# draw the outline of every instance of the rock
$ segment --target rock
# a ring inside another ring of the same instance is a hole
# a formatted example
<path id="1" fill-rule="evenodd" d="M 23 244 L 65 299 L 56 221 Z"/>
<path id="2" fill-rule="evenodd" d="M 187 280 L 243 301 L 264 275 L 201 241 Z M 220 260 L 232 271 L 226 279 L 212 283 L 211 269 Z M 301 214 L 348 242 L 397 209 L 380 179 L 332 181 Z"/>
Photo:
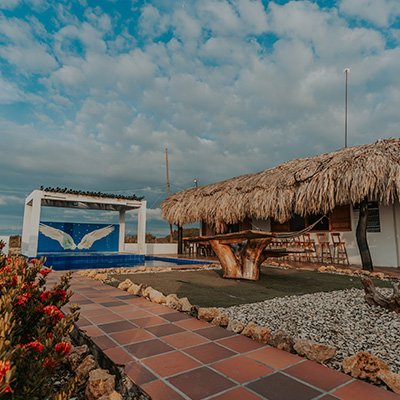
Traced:
<path id="1" fill-rule="evenodd" d="M 125 291 L 132 285 L 132 281 L 129 279 L 127 279 L 125 280 L 118 285 L 118 288 Z"/>
<path id="2" fill-rule="evenodd" d="M 301 339 L 295 342 L 294 348 L 299 355 L 304 356 L 310 360 L 315 361 L 321 364 L 334 357 L 336 353 L 337 349 L 335 347 L 327 345 L 314 342 L 310 340 L 305 339 Z"/>
<path id="3" fill-rule="evenodd" d="M 88 376 L 89 372 L 96 368 L 96 362 L 93 356 L 91 355 L 87 355 L 82 362 L 76 369 L 75 372 L 77 376 L 80 380 L 84 380 Z"/>
<path id="4" fill-rule="evenodd" d="M 271 330 L 267 327 L 261 327 L 256 324 L 253 322 L 249 322 L 244 328 L 242 332 L 241 331 L 242 335 L 249 337 L 257 341 L 262 343 L 266 343 L 270 340 L 271 334 Z"/>
<path id="5" fill-rule="evenodd" d="M 397 374 L 392 372 L 388 370 L 380 370 L 377 375 L 379 379 L 385 383 L 392 391 L 398 394 L 400 394 L 400 374 Z"/>
<path id="6" fill-rule="evenodd" d="M 349 373 L 353 378 L 367 379 L 373 382 L 379 382 L 379 375 L 382 375 L 382 371 L 389 371 L 389 367 L 384 361 L 377 357 L 367 352 L 360 352 L 352 356 L 345 358 L 342 363 L 342 366 L 345 373 Z"/>
<path id="7" fill-rule="evenodd" d="M 318 272 L 326 272 L 327 271 L 327 267 L 325 266 L 321 266 L 318 268 Z"/>
<path id="8" fill-rule="evenodd" d="M 207 308 L 209 307 L 200 307 L 198 310 L 198 318 L 204 320 L 208 322 L 212 321 L 213 319 L 220 315 L 220 312 L 217 308 L 213 307 Z"/>
<path id="9" fill-rule="evenodd" d="M 83 358 L 89 351 L 88 347 L 87 345 L 84 345 L 80 346 L 74 346 L 71 351 L 67 358 L 68 361 L 71 366 L 72 369 L 74 370 L 78 367 L 81 362 Z"/>
<path id="10" fill-rule="evenodd" d="M 122 400 L 122 396 L 117 392 L 115 390 L 109 394 L 105 395 L 104 395 L 97 400 Z"/>
<path id="11" fill-rule="evenodd" d="M 293 352 L 294 348 L 293 349 L 294 342 L 292 338 L 286 332 L 282 330 L 278 330 L 272 334 L 270 339 L 269 344 L 276 348 L 289 352 Z"/>
<path id="12" fill-rule="evenodd" d="M 385 274 L 381 272 L 371 272 L 370 275 L 375 278 L 382 280 L 385 279 Z"/>
<path id="13" fill-rule="evenodd" d="M 88 381 L 86 387 L 85 394 L 87 400 L 97 400 L 103 396 L 111 394 L 115 388 L 115 376 L 109 374 L 107 370 L 101 369 L 95 369 L 90 372 Z"/>
<path id="14" fill-rule="evenodd" d="M 97 274 L 93 277 L 93 279 L 98 280 L 104 282 L 106 279 L 107 281 L 108 275 L 104 273 L 99 273 Z"/>
<path id="15" fill-rule="evenodd" d="M 192 308 L 192 304 L 189 301 L 187 297 L 185 297 L 178 300 L 181 305 L 181 310 L 184 312 L 190 312 Z"/>
<path id="16" fill-rule="evenodd" d="M 162 293 L 155 289 L 150 286 L 149 286 L 144 289 L 142 289 L 142 296 L 146 297 L 147 298 L 151 301 L 155 303 L 161 304 L 165 304 L 166 302 L 166 298 Z"/>
<path id="17" fill-rule="evenodd" d="M 220 315 L 214 318 L 210 323 L 216 326 L 227 327 L 229 323 L 230 319 L 229 318 L 226 314 L 220 313 Z"/>
<path id="18" fill-rule="evenodd" d="M 160 304 L 165 304 L 166 302 L 166 296 L 164 296 L 164 294 L 159 291 L 155 289 L 151 288 L 152 289 L 148 291 L 148 296 L 149 300 L 155 303 Z"/>
<path id="19" fill-rule="evenodd" d="M 233 332 L 237 333 L 241 333 L 243 330 L 245 326 L 242 322 L 232 319 L 230 319 L 226 329 Z"/>
<path id="20" fill-rule="evenodd" d="M 132 284 L 127 290 L 128 293 L 131 294 L 139 296 L 142 295 L 142 291 L 144 287 L 144 285 L 142 284 L 136 285 L 138 284 L 133 283 Z"/>
<path id="21" fill-rule="evenodd" d="M 166 306 L 170 308 L 175 310 L 180 311 L 182 310 L 182 306 L 179 299 L 176 294 L 168 294 L 170 295 L 166 296 Z"/>

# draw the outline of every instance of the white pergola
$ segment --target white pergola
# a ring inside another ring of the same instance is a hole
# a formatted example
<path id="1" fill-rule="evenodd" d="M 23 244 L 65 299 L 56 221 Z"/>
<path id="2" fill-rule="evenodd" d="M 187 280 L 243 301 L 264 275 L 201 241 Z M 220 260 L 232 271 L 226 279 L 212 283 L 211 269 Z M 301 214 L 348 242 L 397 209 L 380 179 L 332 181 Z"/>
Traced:
<path id="1" fill-rule="evenodd" d="M 93 195 L 65 193 L 61 192 L 40 190 L 35 190 L 27 196 L 25 203 L 22 236 L 21 253 L 26 256 L 33 257 L 37 256 L 39 230 L 41 211 L 41 206 L 46 206 L 63 208 L 88 209 L 115 211 L 119 211 L 119 252 L 124 252 L 125 248 L 125 215 L 128 210 L 138 209 L 137 237 L 139 254 L 145 254 L 146 250 L 145 242 L 146 224 L 146 200 L 133 200 L 125 198 L 106 197 Z"/>

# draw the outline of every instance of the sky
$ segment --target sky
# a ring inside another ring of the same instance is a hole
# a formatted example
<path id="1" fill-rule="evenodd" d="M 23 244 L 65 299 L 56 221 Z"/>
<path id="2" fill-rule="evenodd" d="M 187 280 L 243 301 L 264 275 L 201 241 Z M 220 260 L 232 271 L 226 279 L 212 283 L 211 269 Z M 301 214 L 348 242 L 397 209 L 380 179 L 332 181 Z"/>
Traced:
<path id="1" fill-rule="evenodd" d="M 344 144 L 344 68 L 350 68 L 349 85 L 348 142 L 351 146 L 400 135 L 400 0 L 320 0 L 316 1 L 252 0 L 57 0 L 0 0 L 0 235 L 21 233 L 24 197 L 40 185 L 144 196 L 148 202 L 147 231 L 159 236 L 167 235 L 169 227 L 161 218 L 160 203 L 167 195 L 165 181 L 165 146 L 169 147 L 170 186 L 173 193 L 193 186 L 196 178 L 201 185 L 268 168 L 294 158 L 311 156 L 341 148 Z M 42 221 L 118 222 L 115 213 L 43 208 Z M 135 215 L 128 217 L 128 231 L 135 231 Z"/>

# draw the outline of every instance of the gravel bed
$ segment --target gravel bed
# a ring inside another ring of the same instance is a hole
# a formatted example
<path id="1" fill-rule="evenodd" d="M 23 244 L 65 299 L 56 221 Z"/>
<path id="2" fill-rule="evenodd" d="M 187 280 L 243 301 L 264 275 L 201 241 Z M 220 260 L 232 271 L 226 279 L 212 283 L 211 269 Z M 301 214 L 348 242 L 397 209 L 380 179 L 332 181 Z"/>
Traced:
<path id="1" fill-rule="evenodd" d="M 245 323 L 253 321 L 260 325 L 268 326 L 274 331 L 281 329 L 285 331 L 295 339 L 309 339 L 317 342 L 331 345 L 337 347 L 337 353 L 334 359 L 330 360 L 327 364 L 333 368 L 340 369 L 343 358 L 354 354 L 360 351 L 367 351 L 381 358 L 389 364 L 393 372 L 400 373 L 400 314 L 388 311 L 379 307 L 371 307 L 364 302 L 364 291 L 359 289 L 347 289 L 339 291 L 327 292 L 277 298 L 258 303 L 247 304 L 223 309 L 230 317 Z M 379 289 L 384 294 L 390 294 L 392 289 Z"/>

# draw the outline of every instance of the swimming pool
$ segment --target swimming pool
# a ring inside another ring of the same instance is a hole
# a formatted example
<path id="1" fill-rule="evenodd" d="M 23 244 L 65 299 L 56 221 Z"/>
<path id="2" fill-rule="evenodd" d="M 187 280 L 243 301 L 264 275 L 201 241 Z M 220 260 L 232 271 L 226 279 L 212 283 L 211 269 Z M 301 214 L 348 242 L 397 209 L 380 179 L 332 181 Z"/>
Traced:
<path id="1" fill-rule="evenodd" d="M 164 267 L 188 264 L 208 264 L 212 262 L 206 261 L 181 259 L 172 257 L 147 256 L 143 255 L 122 253 L 71 253 L 65 254 L 47 253 L 38 254 L 38 257 L 46 257 L 45 265 L 51 267 L 55 270 L 75 270 L 88 269 L 125 267 L 146 266 L 166 266 Z"/>

